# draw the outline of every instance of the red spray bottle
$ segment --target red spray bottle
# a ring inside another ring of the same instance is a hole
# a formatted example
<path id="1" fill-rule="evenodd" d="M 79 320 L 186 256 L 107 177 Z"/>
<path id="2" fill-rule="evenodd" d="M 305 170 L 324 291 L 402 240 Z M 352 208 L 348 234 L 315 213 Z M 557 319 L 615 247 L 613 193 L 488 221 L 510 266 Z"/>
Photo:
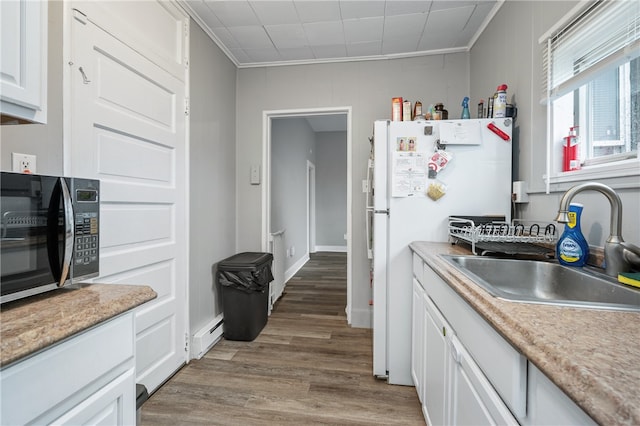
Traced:
<path id="1" fill-rule="evenodd" d="M 579 149 L 578 144 L 578 138 L 576 132 L 577 126 L 573 126 L 575 127 L 570 127 L 570 131 L 568 136 L 564 138 L 563 151 L 563 171 L 571 171 L 580 169 Z"/>

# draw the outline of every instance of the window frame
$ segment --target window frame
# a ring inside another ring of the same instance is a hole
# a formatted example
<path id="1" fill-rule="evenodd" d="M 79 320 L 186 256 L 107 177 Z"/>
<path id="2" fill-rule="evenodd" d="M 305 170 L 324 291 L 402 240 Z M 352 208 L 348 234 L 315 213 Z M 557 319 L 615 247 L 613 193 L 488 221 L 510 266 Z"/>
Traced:
<path id="1" fill-rule="evenodd" d="M 563 151 L 562 147 L 564 134 L 560 128 L 564 123 L 555 126 L 557 113 L 554 109 L 554 103 L 560 97 L 554 97 L 547 88 L 552 82 L 550 59 L 545 55 L 552 50 L 552 38 L 562 30 L 572 24 L 588 9 L 595 3 L 591 1 L 581 1 L 539 39 L 539 43 L 543 46 L 543 62 L 546 72 L 543 83 L 544 94 L 541 103 L 546 104 L 547 114 L 546 174 L 542 175 L 546 185 L 546 192 L 550 194 L 550 185 L 555 184 L 570 183 L 591 180 L 613 179 L 621 181 L 629 177 L 640 176 L 640 158 L 638 154 L 638 150 L 618 155 L 606 156 L 598 161 L 598 157 L 586 161 L 585 155 L 581 155 L 582 168 L 578 170 L 563 172 L 562 167 Z M 614 66 L 631 61 L 626 56 L 635 53 L 638 48 L 638 41 L 629 45 L 625 52 L 612 55 L 604 69 L 610 69 Z M 593 68 L 580 77 L 582 81 L 581 86 L 595 78 L 591 74 L 599 72 L 598 63 Z M 584 114 L 580 114 L 580 121 L 577 126 L 582 126 L 588 123 Z M 562 127 L 566 134 L 573 122 L 568 126 Z M 621 131 L 624 119 L 620 117 Z M 631 143 L 626 139 L 625 144 Z M 574 93 L 575 89 L 567 93 Z M 593 149 L 590 143 L 589 149 Z"/>

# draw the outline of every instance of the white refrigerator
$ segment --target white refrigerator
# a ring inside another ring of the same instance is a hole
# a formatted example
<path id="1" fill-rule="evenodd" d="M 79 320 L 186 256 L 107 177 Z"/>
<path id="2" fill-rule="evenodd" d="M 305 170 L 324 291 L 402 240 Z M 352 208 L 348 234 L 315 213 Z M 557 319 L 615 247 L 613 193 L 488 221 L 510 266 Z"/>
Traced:
<path id="1" fill-rule="evenodd" d="M 461 120 L 397 122 L 389 121 L 376 121 L 374 125 L 367 200 L 367 224 L 372 283 L 373 313 L 373 376 L 387 379 L 389 384 L 412 385 L 411 370 L 412 255 L 408 246 L 413 241 L 448 242 L 448 217 L 459 215 L 499 215 L 511 220 L 512 119 L 508 118 Z"/>

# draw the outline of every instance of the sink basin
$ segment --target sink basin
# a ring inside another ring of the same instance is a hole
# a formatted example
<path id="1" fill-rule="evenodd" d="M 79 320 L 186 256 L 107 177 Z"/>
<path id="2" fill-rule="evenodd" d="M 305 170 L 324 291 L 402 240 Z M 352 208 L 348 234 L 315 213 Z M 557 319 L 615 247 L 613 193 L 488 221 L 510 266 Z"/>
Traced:
<path id="1" fill-rule="evenodd" d="M 577 268 L 567 267 L 555 262 L 496 258 L 490 257 L 441 255 L 445 260 L 454 266 L 493 296 L 510 301 L 559 305 L 587 308 L 617 310 L 640 311 L 640 289 L 635 288 L 618 283 L 615 279 L 587 268 Z"/>

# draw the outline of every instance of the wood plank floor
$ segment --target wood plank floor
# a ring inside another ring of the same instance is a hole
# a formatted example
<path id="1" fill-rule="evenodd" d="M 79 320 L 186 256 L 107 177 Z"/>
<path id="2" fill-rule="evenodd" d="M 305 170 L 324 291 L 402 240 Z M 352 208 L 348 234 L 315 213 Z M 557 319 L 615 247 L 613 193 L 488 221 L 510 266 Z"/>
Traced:
<path id="1" fill-rule="evenodd" d="M 346 255 L 339 253 L 317 253 L 287 284 L 284 295 L 276 305 L 265 328 L 254 342 L 220 341 L 202 359 L 191 361 L 155 393 L 142 407 L 142 425 L 307 425 L 311 424 L 364 425 L 380 424 L 425 425 L 414 388 L 389 385 L 372 377 L 372 334 L 370 329 L 349 328 L 346 323 Z"/>

